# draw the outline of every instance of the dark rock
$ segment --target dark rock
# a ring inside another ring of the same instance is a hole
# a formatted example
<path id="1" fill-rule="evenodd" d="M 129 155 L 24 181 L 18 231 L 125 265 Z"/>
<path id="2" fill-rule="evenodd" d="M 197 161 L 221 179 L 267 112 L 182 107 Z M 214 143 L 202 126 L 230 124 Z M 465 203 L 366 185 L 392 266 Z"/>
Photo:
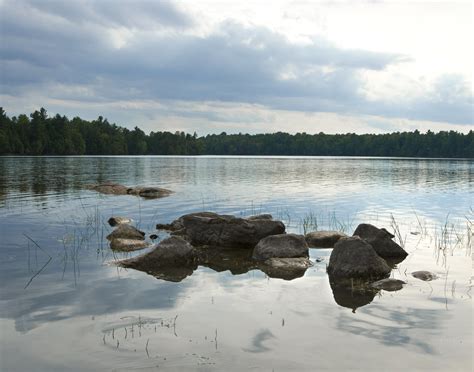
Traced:
<path id="1" fill-rule="evenodd" d="M 334 231 L 315 231 L 307 234 L 305 236 L 306 241 L 309 247 L 316 248 L 332 248 L 338 242 L 340 238 L 348 236 L 342 232 Z"/>
<path id="2" fill-rule="evenodd" d="M 353 235 L 358 236 L 363 239 L 367 241 L 373 248 L 380 257 L 385 258 L 393 258 L 397 257 L 401 258 L 405 258 L 408 254 L 405 250 L 391 239 L 395 236 L 390 233 L 385 229 L 380 229 L 372 225 L 368 224 L 360 224 L 356 229 Z"/>
<path id="3" fill-rule="evenodd" d="M 149 243 L 142 240 L 130 239 L 126 239 L 116 238 L 111 241 L 110 246 L 112 250 L 128 252 L 134 251 L 138 250 L 143 249 L 149 246 Z"/>
<path id="4" fill-rule="evenodd" d="M 390 273 L 391 269 L 382 258 L 378 256 L 370 244 L 355 235 L 354 237 L 342 238 L 336 244 L 331 254 L 327 271 L 331 276 L 339 278 L 381 278 L 385 277 Z"/>
<path id="5" fill-rule="evenodd" d="M 260 215 L 256 215 L 245 218 L 250 221 L 255 220 L 273 220 L 273 216 L 270 214 L 258 214 Z"/>
<path id="6" fill-rule="evenodd" d="M 260 265 L 260 269 L 267 274 L 270 278 L 277 278 L 287 280 L 292 280 L 303 276 L 308 268 L 312 266 L 311 262 L 308 258 L 304 257 L 299 257 L 295 258 L 271 258 L 265 261 Z"/>
<path id="7" fill-rule="evenodd" d="M 282 234 L 285 230 L 284 224 L 280 221 L 276 221 L 265 218 L 244 219 L 229 215 L 220 215 L 210 212 L 199 212 L 182 216 L 168 225 L 157 225 L 157 228 L 164 228 L 172 232 L 172 235 L 180 235 L 194 245 L 199 246 L 205 245 L 219 247 L 241 247 L 252 248 L 263 238 L 270 235 Z"/>
<path id="8" fill-rule="evenodd" d="M 196 258 L 194 248 L 186 241 L 179 237 L 170 237 L 160 242 L 152 251 L 136 257 L 120 261 L 117 264 L 123 267 L 132 268 L 148 272 L 163 272 L 162 268 L 173 269 L 188 267 L 196 267 Z"/>
<path id="9" fill-rule="evenodd" d="M 403 285 L 407 283 L 406 282 L 399 280 L 390 278 L 386 278 L 372 283 L 370 285 L 372 288 L 381 290 L 390 291 L 397 291 L 403 288 Z"/>
<path id="10" fill-rule="evenodd" d="M 159 237 L 158 236 L 157 234 L 151 234 L 149 237 L 150 239 L 155 240 Z"/>
<path id="11" fill-rule="evenodd" d="M 131 219 L 130 219 L 126 217 L 120 217 L 116 216 L 115 217 L 111 217 L 108 221 L 109 225 L 113 227 L 122 224 L 127 224 L 131 223 Z"/>
<path id="12" fill-rule="evenodd" d="M 111 233 L 106 237 L 108 240 L 119 239 L 127 239 L 144 240 L 145 232 L 141 231 L 130 225 L 125 224 L 121 224 Z"/>
<path id="13" fill-rule="evenodd" d="M 431 281 L 437 279 L 438 277 L 437 275 L 428 271 L 416 271 L 411 273 L 413 277 L 423 281 Z"/>
<path id="14" fill-rule="evenodd" d="M 172 192 L 172 191 L 167 189 L 154 187 L 137 187 L 133 188 L 129 188 L 126 193 L 133 195 L 137 195 L 144 198 L 153 199 L 160 198 L 168 196 L 173 193 Z"/>
<path id="15" fill-rule="evenodd" d="M 257 260 L 264 261 L 273 258 L 285 258 L 308 257 L 308 246 L 303 236 L 294 234 L 281 234 L 275 235 L 268 236 L 260 240 L 254 249 L 252 257 Z"/>

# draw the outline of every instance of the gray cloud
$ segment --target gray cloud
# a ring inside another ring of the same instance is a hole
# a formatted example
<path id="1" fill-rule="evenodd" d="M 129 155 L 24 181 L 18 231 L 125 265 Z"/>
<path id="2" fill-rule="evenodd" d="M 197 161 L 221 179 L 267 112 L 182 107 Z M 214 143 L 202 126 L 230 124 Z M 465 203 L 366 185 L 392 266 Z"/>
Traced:
<path id="1" fill-rule="evenodd" d="M 222 23 L 217 31 L 207 36 L 198 36 L 182 30 L 193 25 L 193 21 L 170 2 L 124 1 L 76 1 L 64 2 L 59 0 L 37 1 L 28 0 L 17 2 L 7 1 L 1 4 L 1 91 L 10 95 L 20 95 L 29 89 L 43 90 L 47 98 L 102 101 L 153 99 L 160 100 L 241 102 L 262 104 L 275 109 L 352 114 L 366 114 L 467 124 L 472 122 L 472 99 L 458 78 L 446 78 L 437 85 L 432 94 L 409 103 L 379 101 L 369 102 L 361 92 L 366 82 L 358 75 L 360 70 L 382 70 L 391 65 L 409 60 L 405 55 L 338 48 L 324 39 L 315 39 L 304 45 L 292 43 L 283 36 L 263 27 L 247 27 L 231 22 Z M 131 39 L 121 48 L 114 47 L 111 31 L 118 27 L 134 30 Z M 86 87 L 89 93 L 86 97 L 82 90 L 74 87 Z M 72 89 L 57 89 L 58 85 Z"/>

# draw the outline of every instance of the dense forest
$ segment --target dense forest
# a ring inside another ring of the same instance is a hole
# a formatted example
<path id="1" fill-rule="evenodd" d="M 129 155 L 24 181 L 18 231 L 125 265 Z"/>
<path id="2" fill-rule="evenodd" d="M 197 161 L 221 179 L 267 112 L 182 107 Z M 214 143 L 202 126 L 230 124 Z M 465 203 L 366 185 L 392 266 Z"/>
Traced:
<path id="1" fill-rule="evenodd" d="M 39 155 L 265 155 L 311 155 L 334 156 L 390 156 L 413 157 L 453 157 L 474 158 L 474 134 L 472 130 L 466 134 L 450 131 L 420 133 L 419 131 L 356 135 L 351 133 L 330 135 L 322 133 L 314 134 L 298 133 L 294 135 L 280 132 L 268 134 L 213 134 L 200 137 L 182 132 L 152 132 L 148 135 L 137 127 L 131 130 L 110 123 L 102 117 L 92 121 L 84 120 L 76 117 L 71 120 L 64 116 L 48 117 L 46 110 L 42 108 L 28 116 L 24 114 L 9 118 L 4 110 L 0 107 L 0 154 Z"/>

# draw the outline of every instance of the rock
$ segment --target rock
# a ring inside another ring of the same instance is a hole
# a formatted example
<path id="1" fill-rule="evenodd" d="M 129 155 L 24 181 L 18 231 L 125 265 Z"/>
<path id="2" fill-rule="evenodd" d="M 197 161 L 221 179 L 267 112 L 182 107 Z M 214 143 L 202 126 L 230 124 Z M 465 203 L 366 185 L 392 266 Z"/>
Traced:
<path id="1" fill-rule="evenodd" d="M 305 239 L 309 247 L 320 248 L 332 248 L 338 242 L 340 238 L 348 236 L 342 232 L 334 231 L 315 231 L 309 233 L 305 235 Z"/>
<path id="2" fill-rule="evenodd" d="M 128 252 L 143 249 L 149 246 L 149 243 L 148 243 L 143 240 L 130 239 L 126 239 L 116 238 L 118 239 L 113 239 L 110 244 L 111 249 L 119 251 L 123 251 Z"/>
<path id="3" fill-rule="evenodd" d="M 416 278 L 423 281 L 431 281 L 437 279 L 438 277 L 437 275 L 428 271 L 414 271 L 416 272 L 412 272 L 411 275 Z"/>
<path id="4" fill-rule="evenodd" d="M 153 199 L 160 198 L 168 196 L 173 193 L 172 192 L 172 191 L 167 189 L 154 187 L 137 187 L 133 188 L 129 188 L 127 191 L 128 194 L 137 195 L 144 198 Z"/>
<path id="5" fill-rule="evenodd" d="M 105 194 L 120 195 L 129 195 L 129 194 L 151 199 L 165 197 L 170 195 L 172 191 L 167 189 L 154 187 L 128 187 L 120 184 L 109 182 L 106 182 L 98 184 L 85 185 L 85 188 L 101 193 Z"/>
<path id="6" fill-rule="evenodd" d="M 156 240 L 158 237 L 158 235 L 156 234 L 152 234 L 148 237 L 152 240 Z"/>
<path id="7" fill-rule="evenodd" d="M 277 235 L 268 236 L 260 240 L 254 249 L 252 257 L 256 260 L 263 261 L 273 258 L 285 258 L 308 257 L 308 246 L 303 236 L 294 234 L 281 234 Z"/>
<path id="8" fill-rule="evenodd" d="M 125 224 L 121 224 L 111 233 L 106 237 L 108 240 L 119 239 L 127 239 L 144 240 L 144 237 L 145 233 L 141 231 L 130 225 Z"/>
<path id="9" fill-rule="evenodd" d="M 195 266 L 196 260 L 194 249 L 187 241 L 179 237 L 170 237 L 160 242 L 152 251 L 136 257 L 124 260 L 118 262 L 119 266 L 132 268 L 144 271 L 152 271 L 158 268 L 179 268 L 185 266 Z"/>
<path id="10" fill-rule="evenodd" d="M 124 217 L 114 216 L 116 217 L 110 217 L 108 221 L 109 225 L 113 227 L 122 224 L 127 224 L 131 223 L 131 219 Z"/>
<path id="11" fill-rule="evenodd" d="M 251 258 L 252 251 L 246 248 L 222 248 L 216 249 L 213 247 L 197 247 L 195 249 L 198 263 L 200 265 L 208 267 L 217 272 L 221 272 L 229 270 L 232 274 L 237 275 L 243 274 L 258 267 L 257 263 Z"/>
<path id="12" fill-rule="evenodd" d="M 304 276 L 307 269 L 312 266 L 311 262 L 308 258 L 304 257 L 298 257 L 296 258 L 271 258 L 265 261 L 260 267 L 261 270 L 266 273 L 269 277 L 282 279 L 287 280 L 291 280 L 300 277 Z"/>
<path id="13" fill-rule="evenodd" d="M 397 291 L 403 288 L 403 285 L 407 283 L 405 282 L 400 280 L 388 278 L 387 279 L 383 279 L 372 283 L 371 282 L 370 287 L 380 290 L 391 291 Z"/>
<path id="14" fill-rule="evenodd" d="M 245 218 L 250 221 L 255 220 L 273 220 L 273 216 L 270 214 L 258 214 L 260 215 L 256 215 Z"/>
<path id="15" fill-rule="evenodd" d="M 101 193 L 106 194 L 121 195 L 125 195 L 129 192 L 128 191 L 129 188 L 123 185 L 115 183 L 109 182 L 104 182 L 106 183 L 87 185 L 85 185 L 85 188 Z"/>
<path id="16" fill-rule="evenodd" d="M 380 257 L 385 258 L 405 258 L 408 254 L 405 250 L 392 240 L 394 236 L 385 229 L 380 229 L 372 225 L 368 224 L 360 224 L 356 229 L 353 235 L 358 236 L 368 242 L 373 248 Z"/>
<path id="17" fill-rule="evenodd" d="M 266 218 L 262 218 L 244 219 L 229 215 L 221 215 L 210 212 L 199 212 L 182 216 L 168 225 L 157 225 L 157 228 L 164 228 L 172 232 L 172 235 L 180 235 L 194 245 L 200 246 L 205 245 L 217 247 L 237 247 L 253 248 L 263 238 L 270 235 L 281 234 L 285 232 L 285 225 L 280 221 L 276 221 Z"/>
<path id="18" fill-rule="evenodd" d="M 379 257 L 371 245 L 361 238 L 354 236 L 355 237 L 341 238 L 336 244 L 331 254 L 327 271 L 330 276 L 337 278 L 382 278 L 386 276 L 390 273 L 391 269 L 381 257 Z"/>

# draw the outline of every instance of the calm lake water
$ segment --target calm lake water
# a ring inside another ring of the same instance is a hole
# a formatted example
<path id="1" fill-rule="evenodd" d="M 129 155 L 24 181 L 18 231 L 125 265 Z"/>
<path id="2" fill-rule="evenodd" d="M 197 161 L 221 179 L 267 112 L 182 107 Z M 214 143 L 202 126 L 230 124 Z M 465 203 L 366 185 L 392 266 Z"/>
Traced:
<path id="1" fill-rule="evenodd" d="M 192 370 L 207 371 L 369 370 L 384 371 L 413 370 L 472 371 L 472 222 L 474 218 L 474 160 L 454 160 L 276 157 L 5 157 L 0 158 L 0 367 L 2 371 Z M 131 254 L 112 253 L 105 237 L 112 229 L 105 223 L 111 215 L 129 216 L 147 234 L 154 233 L 156 223 L 167 223 L 183 214 L 205 210 L 245 216 L 266 212 L 285 222 L 288 231 L 298 233 L 319 229 L 338 229 L 350 234 L 361 221 L 396 231 L 410 255 L 392 271 L 392 277 L 408 282 L 402 290 L 394 292 L 381 291 L 372 296 L 332 291 L 326 272 L 331 249 L 310 249 L 314 265 L 300 278 L 289 280 L 270 278 L 257 269 L 234 276 L 229 270 L 219 272 L 204 266 L 180 282 L 163 281 L 140 271 L 119 269 L 112 262 Z M 111 181 L 131 186 L 141 185 L 165 187 L 176 192 L 165 199 L 146 200 L 132 196 L 107 196 L 83 189 L 84 184 Z M 411 271 L 428 270 L 438 274 L 438 279 L 427 283 L 411 277 Z"/>

